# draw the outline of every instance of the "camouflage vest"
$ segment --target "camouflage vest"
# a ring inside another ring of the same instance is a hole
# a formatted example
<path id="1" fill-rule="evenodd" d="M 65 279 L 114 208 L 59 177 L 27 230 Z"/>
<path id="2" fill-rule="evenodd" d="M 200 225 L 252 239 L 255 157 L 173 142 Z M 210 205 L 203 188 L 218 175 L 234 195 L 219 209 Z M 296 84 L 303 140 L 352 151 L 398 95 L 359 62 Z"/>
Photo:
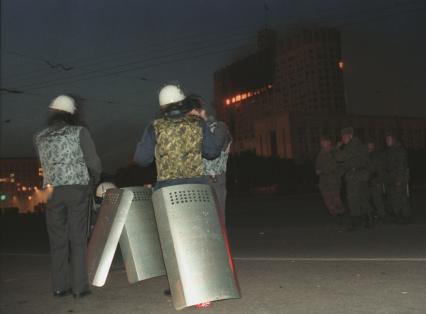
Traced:
<path id="1" fill-rule="evenodd" d="M 165 180 L 200 177 L 204 175 L 204 170 L 202 160 L 202 142 L 203 134 L 202 128 L 198 119 L 190 117 L 186 117 L 179 119 L 170 119 L 164 118 L 155 120 L 153 124 L 157 141 L 155 152 L 158 181 Z"/>
<path id="2" fill-rule="evenodd" d="M 83 153 L 80 146 L 80 131 L 82 127 L 74 126 L 65 126 L 59 129 L 51 128 L 47 128 L 36 135 L 35 140 L 44 174 L 43 184 L 44 188 L 48 183 L 54 186 L 73 185 L 87 185 L 90 179 Z"/>
<path id="3" fill-rule="evenodd" d="M 205 170 L 205 174 L 211 176 L 217 176 L 226 173 L 227 168 L 227 164 L 231 143 L 232 142 L 228 142 L 223 148 L 219 156 L 216 158 L 212 160 L 203 159 L 203 162 Z M 215 130 L 217 126 L 217 122 L 215 121 L 213 122 L 209 122 L 208 125 L 211 131 L 211 132 L 215 132 Z"/>

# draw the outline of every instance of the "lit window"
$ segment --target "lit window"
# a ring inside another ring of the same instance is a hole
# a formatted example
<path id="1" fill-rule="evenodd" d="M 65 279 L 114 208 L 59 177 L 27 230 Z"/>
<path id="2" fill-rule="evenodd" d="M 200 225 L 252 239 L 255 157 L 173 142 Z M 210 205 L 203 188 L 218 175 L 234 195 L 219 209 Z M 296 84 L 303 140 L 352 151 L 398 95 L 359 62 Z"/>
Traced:
<path id="1" fill-rule="evenodd" d="M 241 95 L 237 95 L 236 98 L 237 103 L 239 101 L 241 101 Z"/>
<path id="2" fill-rule="evenodd" d="M 15 177 L 15 173 L 10 173 L 10 177 L 12 178 Z"/>
<path id="3" fill-rule="evenodd" d="M 342 61 L 341 60 L 338 64 L 339 68 L 343 70 L 344 66 L 344 62 Z"/>
<path id="4" fill-rule="evenodd" d="M 225 103 L 226 105 L 230 105 L 231 104 L 231 100 L 230 99 L 226 99 Z"/>
<path id="5" fill-rule="evenodd" d="M 232 98 L 231 102 L 234 103 L 236 102 L 235 97 L 232 97 Z"/>
<path id="6" fill-rule="evenodd" d="M 26 191 L 28 189 L 24 186 L 22 186 L 22 191 Z"/>
<path id="7" fill-rule="evenodd" d="M 247 94 L 245 93 L 241 95 L 241 99 L 243 100 L 247 98 Z"/>

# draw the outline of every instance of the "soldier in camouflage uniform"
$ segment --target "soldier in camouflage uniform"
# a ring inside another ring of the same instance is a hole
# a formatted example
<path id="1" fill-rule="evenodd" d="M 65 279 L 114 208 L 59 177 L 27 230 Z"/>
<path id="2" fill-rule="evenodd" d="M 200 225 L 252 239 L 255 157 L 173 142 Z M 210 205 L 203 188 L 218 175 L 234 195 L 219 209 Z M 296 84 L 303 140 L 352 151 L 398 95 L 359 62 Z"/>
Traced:
<path id="1" fill-rule="evenodd" d="M 400 223 L 409 223 L 411 214 L 411 212 L 408 198 L 409 194 L 408 186 L 409 178 L 409 171 L 406 151 L 399 141 L 395 137 L 390 131 L 386 136 L 386 142 L 387 148 L 385 152 L 385 173 L 386 191 L 387 199 L 393 214 L 395 215 Z"/>
<path id="2" fill-rule="evenodd" d="M 49 236 L 51 260 L 52 264 L 53 293 L 54 297 L 62 297 L 72 293 L 76 299 L 90 295 L 86 260 L 89 205 L 92 186 L 98 182 L 101 174 L 101 163 L 89 131 L 82 126 L 78 118 L 78 110 L 74 99 L 67 95 L 60 95 L 50 103 L 50 117 L 48 123 L 48 127 L 36 134 L 34 138 L 35 145 L 44 174 L 43 181 L 43 187 L 52 188 L 52 194 L 47 202 L 46 213 L 46 224 Z"/>
<path id="3" fill-rule="evenodd" d="M 353 136 L 354 131 L 352 127 L 341 129 L 342 141 L 338 144 L 338 148 L 335 155 L 337 161 L 341 163 L 342 168 L 344 175 L 346 186 L 347 199 L 352 222 L 352 229 L 356 229 L 363 221 L 366 228 L 370 228 L 372 226 L 371 219 L 372 208 L 369 199 L 368 183 L 369 175 L 369 161 L 367 148 L 358 138 Z"/>
<path id="4" fill-rule="evenodd" d="M 386 213 L 383 196 L 384 192 L 384 179 L 385 175 L 384 160 L 384 156 L 382 152 L 377 151 L 376 145 L 373 141 L 369 141 L 367 144 L 369 154 L 370 168 L 370 175 L 369 184 L 370 198 L 374 207 L 376 211 L 377 219 L 382 220 L 386 219 Z"/>
<path id="5" fill-rule="evenodd" d="M 322 136 L 320 140 L 321 149 L 316 159 L 316 173 L 319 177 L 319 188 L 326 206 L 331 216 L 339 218 L 339 224 L 342 224 L 342 216 L 345 211 L 345 209 L 341 199 L 341 170 L 334 156 L 335 151 L 330 138 L 326 136 Z"/>
<path id="6" fill-rule="evenodd" d="M 210 185 L 213 189 L 217 198 L 219 207 L 219 213 L 225 225 L 226 217 L 225 211 L 226 205 L 227 190 L 226 185 L 226 176 L 227 164 L 230 148 L 232 141 L 232 137 L 226 124 L 222 121 L 218 121 L 212 116 L 208 116 L 206 111 L 203 107 L 203 102 L 200 96 L 194 94 L 189 96 L 188 95 L 188 100 L 193 102 L 193 107 L 197 108 L 200 116 L 207 124 L 213 134 L 217 137 L 224 138 L 224 144 L 220 154 L 216 159 L 210 160 L 203 157 L 203 162 L 205 170 L 205 174 L 207 175 Z"/>
<path id="7" fill-rule="evenodd" d="M 160 106 L 163 116 L 159 119 L 154 120 L 146 129 L 141 140 L 137 146 L 134 158 L 135 162 L 143 167 L 148 166 L 155 160 L 157 172 L 157 181 L 155 187 L 157 189 L 168 186 L 189 183 L 197 183 L 208 184 L 208 180 L 205 174 L 203 162 L 203 158 L 212 159 L 217 157 L 221 152 L 224 140 L 211 132 L 207 124 L 200 116 L 199 112 L 193 107 L 193 103 L 188 101 L 181 89 L 177 86 L 173 85 L 167 85 L 161 91 L 159 96 Z"/>
<path id="8" fill-rule="evenodd" d="M 160 91 L 159 98 L 160 107 L 163 117 L 152 122 L 146 129 L 141 140 L 137 145 L 133 161 L 142 166 L 149 166 L 155 159 L 157 172 L 157 180 L 154 189 L 175 185 L 199 183 L 204 184 L 209 184 L 202 158 L 213 159 L 220 155 L 225 139 L 218 133 L 213 133 L 207 124 L 202 118 L 199 111 L 194 105 L 194 99 L 188 99 L 178 85 L 167 85 Z M 208 307 L 210 303 L 196 305 L 196 307 Z M 171 295 L 170 289 L 165 289 L 164 294 Z"/>

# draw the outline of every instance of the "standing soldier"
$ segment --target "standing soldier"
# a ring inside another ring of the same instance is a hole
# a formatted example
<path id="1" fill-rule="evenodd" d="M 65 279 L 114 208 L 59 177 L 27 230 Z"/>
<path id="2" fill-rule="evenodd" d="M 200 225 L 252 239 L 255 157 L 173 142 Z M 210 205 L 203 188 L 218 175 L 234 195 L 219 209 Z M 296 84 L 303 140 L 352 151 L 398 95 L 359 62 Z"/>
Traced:
<path id="1" fill-rule="evenodd" d="M 370 197 L 376 211 L 377 219 L 382 221 L 386 219 L 386 212 L 384 204 L 383 196 L 384 192 L 384 178 L 385 174 L 384 163 L 384 157 L 382 152 L 377 151 L 376 145 L 373 141 L 369 141 L 367 145 L 368 150 L 369 154 L 370 168 L 370 174 L 369 185 Z"/>
<path id="2" fill-rule="evenodd" d="M 220 154 L 216 159 L 210 160 L 203 157 L 203 162 L 206 175 L 208 176 L 209 184 L 213 189 L 219 203 L 220 215 L 223 220 L 224 225 L 225 224 L 226 218 L 225 210 L 226 206 L 227 188 L 226 190 L 226 176 L 227 164 L 232 138 L 227 126 L 223 121 L 218 121 L 212 116 L 208 116 L 206 110 L 203 109 L 201 96 L 191 95 L 187 99 L 194 102 L 194 107 L 197 108 L 200 116 L 206 122 L 209 127 L 211 132 L 219 139 L 224 139 L 224 144 Z"/>
<path id="3" fill-rule="evenodd" d="M 52 263 L 53 293 L 57 298 L 67 295 L 72 291 L 75 298 L 83 297 L 89 294 L 86 258 L 88 216 L 91 187 L 99 181 L 101 170 L 101 164 L 91 137 L 87 129 L 81 126 L 79 122 L 74 99 L 68 96 L 62 95 L 54 99 L 50 105 L 51 115 L 48 122 L 48 127 L 40 132 L 35 137 L 35 144 L 40 160 L 44 175 L 42 187 L 53 186 L 53 193 L 47 203 L 46 214 L 46 221 L 49 238 Z"/>
<path id="4" fill-rule="evenodd" d="M 341 171 L 334 155 L 335 152 L 330 138 L 326 136 L 322 136 L 320 140 L 321 149 L 316 159 L 316 173 L 319 177 L 319 188 L 326 206 L 331 216 L 338 218 L 338 223 L 342 225 L 342 220 L 345 209 L 341 199 Z"/>
<path id="5" fill-rule="evenodd" d="M 386 136 L 386 142 L 387 148 L 385 154 L 385 169 L 386 191 L 389 204 L 393 213 L 400 223 L 410 223 L 411 213 L 408 199 L 409 193 L 408 185 L 409 179 L 409 171 L 406 151 L 399 141 L 395 137 L 390 131 Z"/>
<path id="6" fill-rule="evenodd" d="M 157 181 L 154 189 L 175 185 L 200 183 L 201 184 L 208 184 L 208 179 L 205 173 L 203 158 L 212 159 L 217 157 L 220 153 L 224 144 L 224 139 L 218 139 L 210 130 L 205 121 L 201 118 L 198 110 L 194 105 L 193 100 L 187 98 L 179 86 L 173 85 L 167 85 L 160 90 L 159 99 L 160 109 L 164 117 L 154 120 L 146 129 L 141 140 L 137 145 L 134 159 L 136 163 L 143 167 L 149 166 L 155 159 L 157 172 Z M 209 307 L 210 303 L 197 305 L 198 308 Z M 170 289 L 166 289 L 164 293 L 170 295 Z"/>
<path id="7" fill-rule="evenodd" d="M 336 160 L 341 163 L 344 174 L 348 204 L 352 222 L 352 229 L 356 229 L 363 221 L 366 228 L 372 227 L 371 216 L 371 206 L 369 200 L 368 181 L 369 177 L 369 173 L 368 169 L 369 165 L 369 161 L 367 148 L 358 138 L 353 136 L 354 131 L 352 127 L 348 127 L 341 130 L 342 141 L 338 145 L 338 149 L 336 152 Z"/>

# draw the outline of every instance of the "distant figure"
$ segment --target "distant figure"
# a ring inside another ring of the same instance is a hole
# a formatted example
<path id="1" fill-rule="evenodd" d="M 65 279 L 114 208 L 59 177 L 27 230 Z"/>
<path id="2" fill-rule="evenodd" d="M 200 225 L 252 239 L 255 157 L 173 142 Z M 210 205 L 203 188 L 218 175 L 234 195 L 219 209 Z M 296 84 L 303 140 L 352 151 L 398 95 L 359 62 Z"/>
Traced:
<path id="1" fill-rule="evenodd" d="M 367 148 L 358 138 L 353 135 L 354 131 L 352 127 L 348 127 L 341 130 L 342 142 L 338 143 L 338 148 L 336 152 L 336 160 L 341 163 L 344 175 L 346 186 L 347 199 L 351 217 L 351 229 L 356 229 L 363 223 L 366 228 L 372 227 L 372 219 L 371 221 L 372 208 L 369 201 L 368 181 L 369 177 L 369 160 Z"/>
<path id="2" fill-rule="evenodd" d="M 385 169 L 386 191 L 387 199 L 393 213 L 401 224 L 409 223 L 411 218 L 411 212 L 408 198 L 409 196 L 409 170 L 406 151 L 399 141 L 396 138 L 393 133 L 389 132 L 386 136 L 386 142 L 387 148 L 385 152 Z"/>
<path id="3" fill-rule="evenodd" d="M 214 136 L 220 139 L 224 139 L 224 143 L 220 154 L 216 159 L 210 160 L 203 157 L 203 162 L 206 174 L 208 177 L 209 183 L 212 187 L 215 193 L 219 203 L 220 213 L 222 219 L 225 225 L 226 219 L 226 199 L 227 195 L 226 182 L 226 176 L 227 164 L 232 138 L 228 128 L 224 122 L 216 120 L 212 115 L 208 116 L 206 111 L 203 107 L 201 97 L 195 95 L 191 95 L 187 98 L 193 101 L 194 105 L 197 109 L 201 118 L 206 122 Z"/>
<path id="4" fill-rule="evenodd" d="M 62 95 L 54 99 L 50 105 L 50 117 L 48 121 L 48 127 L 36 134 L 34 140 L 44 174 L 43 187 L 52 186 L 54 191 L 47 203 L 46 214 L 46 220 L 51 252 L 53 284 L 53 296 L 58 297 L 66 296 L 72 292 L 75 298 L 85 297 L 89 294 L 86 258 L 89 205 L 91 187 L 99 181 L 101 170 L 101 164 L 91 137 L 87 129 L 81 126 L 78 118 L 76 105 L 74 99 L 68 96 Z"/>
<path id="5" fill-rule="evenodd" d="M 380 222 L 386 220 L 386 212 L 384 202 L 384 179 L 385 175 L 384 160 L 384 154 L 376 149 L 376 144 L 372 141 L 367 142 L 367 147 L 369 154 L 369 160 L 370 164 L 369 171 L 370 169 L 369 187 L 370 197 L 373 205 L 376 211 L 377 218 Z"/>
<path id="6" fill-rule="evenodd" d="M 331 216 L 336 217 L 339 224 L 342 224 L 342 220 L 345 209 L 341 197 L 341 177 L 342 175 L 341 170 L 335 158 L 335 151 L 330 138 L 326 136 L 321 136 L 320 143 L 321 149 L 316 159 L 316 173 L 319 177 L 319 188 L 326 206 Z"/>

